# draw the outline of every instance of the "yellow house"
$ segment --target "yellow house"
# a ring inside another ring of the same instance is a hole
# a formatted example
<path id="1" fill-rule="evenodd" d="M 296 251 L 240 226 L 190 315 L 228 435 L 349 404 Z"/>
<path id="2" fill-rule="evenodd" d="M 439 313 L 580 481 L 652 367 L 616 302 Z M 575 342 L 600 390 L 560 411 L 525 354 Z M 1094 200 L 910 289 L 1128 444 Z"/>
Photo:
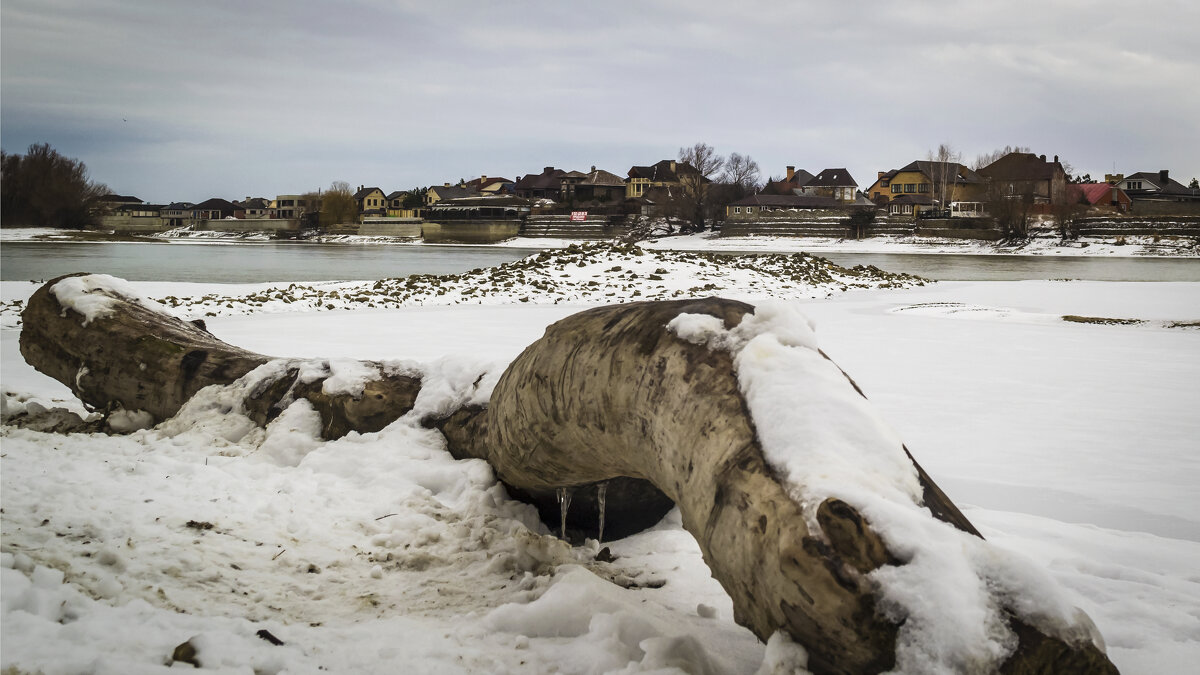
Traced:
<path id="1" fill-rule="evenodd" d="M 626 182 L 626 198 L 638 198 L 644 196 L 647 190 L 654 187 L 680 186 L 680 174 L 696 174 L 697 172 L 690 164 L 677 162 L 673 160 L 663 160 L 650 166 L 634 166 L 629 170 Z"/>
<path id="2" fill-rule="evenodd" d="M 386 212 L 387 204 L 387 200 L 385 195 L 381 189 L 377 187 L 364 187 L 360 186 L 359 190 L 353 196 L 358 206 L 360 216 L 383 216 Z"/>
<path id="3" fill-rule="evenodd" d="M 867 197 L 879 205 L 886 205 L 897 199 L 906 204 L 932 207 L 937 206 L 946 210 L 952 202 L 975 202 L 981 200 L 985 189 L 985 179 L 977 173 L 958 163 L 927 161 L 915 161 L 902 168 L 878 173 L 877 179 L 867 190 Z"/>

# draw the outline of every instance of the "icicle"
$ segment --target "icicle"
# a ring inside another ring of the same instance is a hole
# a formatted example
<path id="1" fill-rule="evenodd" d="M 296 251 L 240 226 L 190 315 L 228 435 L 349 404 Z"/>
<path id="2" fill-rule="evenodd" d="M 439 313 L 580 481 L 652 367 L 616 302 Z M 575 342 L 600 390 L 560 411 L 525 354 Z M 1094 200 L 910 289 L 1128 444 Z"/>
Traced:
<path id="1" fill-rule="evenodd" d="M 566 524 L 567 516 L 574 490 L 570 488 L 561 487 L 556 490 L 560 507 L 560 536 L 563 540 L 567 540 L 566 533 Z"/>
<path id="2" fill-rule="evenodd" d="M 597 489 L 597 504 L 599 519 L 599 523 L 597 541 L 599 544 L 603 541 L 606 507 L 606 494 L 608 481 L 603 481 L 598 484 Z"/>

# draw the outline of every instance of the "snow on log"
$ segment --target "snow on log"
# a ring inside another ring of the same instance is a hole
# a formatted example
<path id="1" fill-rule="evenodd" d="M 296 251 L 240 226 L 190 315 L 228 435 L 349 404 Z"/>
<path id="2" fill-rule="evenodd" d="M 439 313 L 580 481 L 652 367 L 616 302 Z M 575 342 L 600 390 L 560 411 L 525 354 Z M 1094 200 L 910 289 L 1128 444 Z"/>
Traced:
<path id="1" fill-rule="evenodd" d="M 586 310 L 553 324 L 507 368 L 494 387 L 424 421 L 441 429 L 454 456 L 485 458 L 510 488 L 552 509 L 556 495 L 607 494 L 609 520 L 632 529 L 673 500 L 714 574 L 733 600 L 736 620 L 766 641 L 788 639 L 804 647 L 812 673 L 922 672 L 1115 673 L 1093 624 L 1036 565 L 986 543 L 870 407 L 854 383 L 818 349 L 812 329 L 791 305 L 707 300 L 632 303 Z M 279 361 L 238 349 L 133 297 L 114 280 L 92 277 L 51 281 L 34 295 L 23 314 L 22 353 L 33 366 L 63 382 L 94 408 L 144 410 L 158 421 L 170 416 L 201 386 L 229 383 L 255 370 L 246 407 L 261 425 L 293 398 L 308 398 L 321 413 L 327 437 L 377 429 L 413 408 L 421 378 L 381 364 L 325 364 Z"/>
<path id="2" fill-rule="evenodd" d="M 413 374 L 371 362 L 282 361 L 234 347 L 212 336 L 201 322 L 188 322 L 171 315 L 164 307 L 141 297 L 122 280 L 106 275 L 71 275 L 49 281 L 34 293 L 22 313 L 21 354 L 30 365 L 69 387 L 83 403 L 127 424 L 129 419 L 142 419 L 144 427 L 172 417 L 196 392 L 209 385 L 227 385 L 260 368 L 266 368 L 245 404 L 248 414 L 260 425 L 272 420 L 294 399 L 307 398 L 322 417 L 324 438 L 337 438 L 351 431 L 378 431 L 412 408 L 421 383 Z"/>

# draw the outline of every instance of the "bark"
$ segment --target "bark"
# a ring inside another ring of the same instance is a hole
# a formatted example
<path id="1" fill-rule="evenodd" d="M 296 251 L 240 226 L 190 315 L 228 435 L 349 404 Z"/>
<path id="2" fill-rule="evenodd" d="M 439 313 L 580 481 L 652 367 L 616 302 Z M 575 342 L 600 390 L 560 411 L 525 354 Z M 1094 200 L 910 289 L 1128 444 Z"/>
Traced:
<path id="1" fill-rule="evenodd" d="M 445 419 L 428 421 L 441 429 L 454 456 L 484 458 L 515 495 L 523 495 L 557 515 L 556 490 L 575 487 L 585 501 L 599 483 L 609 480 L 608 520 L 631 531 L 654 523 L 672 501 L 679 506 L 685 528 L 697 539 L 712 573 L 733 599 L 736 620 L 764 640 L 781 628 L 808 650 L 813 673 L 875 673 L 893 669 L 898 627 L 876 613 L 874 589 L 865 575 L 880 566 L 897 562 L 869 523 L 849 504 L 829 498 L 816 511 L 821 532 L 810 532 L 798 506 L 768 466 L 737 383 L 731 355 L 675 338 L 664 326 L 679 313 L 707 313 L 735 327 L 754 307 L 737 301 L 711 300 L 637 303 L 587 310 L 554 324 L 507 368 L 485 407 L 458 410 Z M 201 385 L 231 381 L 268 359 L 222 343 L 199 328 L 132 305 L 85 326 L 46 292 L 52 281 L 34 295 L 23 315 L 22 352 L 33 366 L 63 382 L 93 406 L 149 409 L 159 420 L 170 415 Z M 297 384 L 292 373 L 258 389 L 248 404 L 261 424 L 292 397 L 308 397 L 322 414 L 330 438 L 352 429 L 373 431 L 410 409 L 420 382 L 382 377 L 364 396 L 323 399 L 318 384 Z M 1002 669 L 1002 673 L 1117 672 L 1101 651 L 1091 644 L 1070 644 L 1011 618 L 1021 644 Z M 926 503 L 933 515 L 977 536 L 978 532 L 918 465 Z M 576 501 L 573 508 L 590 513 L 595 509 Z"/>

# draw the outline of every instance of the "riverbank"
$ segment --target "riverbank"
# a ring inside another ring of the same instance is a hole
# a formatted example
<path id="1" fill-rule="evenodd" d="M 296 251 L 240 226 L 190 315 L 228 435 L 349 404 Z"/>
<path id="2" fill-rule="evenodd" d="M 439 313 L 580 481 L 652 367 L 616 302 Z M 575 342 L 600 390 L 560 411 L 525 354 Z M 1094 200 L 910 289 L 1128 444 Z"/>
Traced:
<path id="1" fill-rule="evenodd" d="M 883 235 L 860 240 L 808 237 L 722 237 L 712 232 L 658 237 L 638 242 L 645 248 L 665 250 L 691 251 L 786 253 L 790 252 L 877 253 L 1091 257 L 1145 257 L 1200 258 L 1200 241 L 1189 238 L 1114 235 L 1078 238 L 1064 243 L 1050 228 L 1033 229 L 1030 238 L 1017 242 L 998 242 L 928 237 Z M 203 232 L 176 230 L 154 235 L 134 235 L 95 231 L 82 232 L 32 228 L 0 228 L 0 242 L 21 242 L 92 243 L 109 241 L 159 243 L 179 242 L 200 243 L 256 243 L 280 241 L 263 232 Z M 338 234 L 306 237 L 303 242 L 336 245 L 439 246 L 453 248 L 462 244 L 428 244 L 419 239 Z M 582 242 L 576 239 L 517 237 L 499 243 L 469 245 L 531 249 L 560 249 Z"/>

